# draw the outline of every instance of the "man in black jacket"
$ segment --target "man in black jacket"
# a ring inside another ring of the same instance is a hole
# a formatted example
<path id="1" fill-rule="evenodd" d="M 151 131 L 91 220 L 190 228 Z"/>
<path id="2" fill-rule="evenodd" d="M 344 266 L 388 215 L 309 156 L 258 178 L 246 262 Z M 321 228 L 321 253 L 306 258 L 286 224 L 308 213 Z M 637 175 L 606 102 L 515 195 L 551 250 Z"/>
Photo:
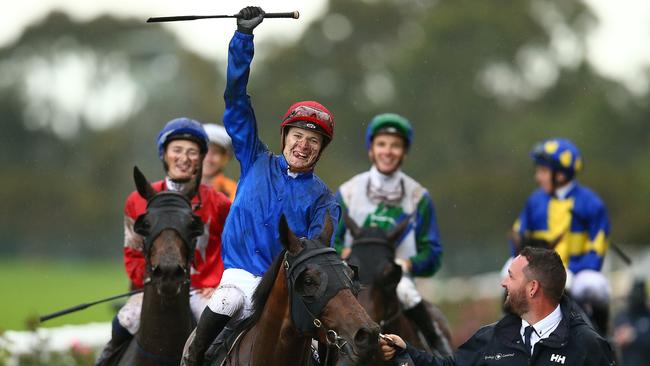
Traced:
<path id="1" fill-rule="evenodd" d="M 507 294 L 505 306 L 509 313 L 497 323 L 485 326 L 479 330 L 451 356 L 444 358 L 436 357 L 406 344 L 398 335 L 388 335 L 392 341 L 381 340 L 382 351 L 385 359 L 393 359 L 406 360 L 417 366 L 488 365 L 497 365 L 501 366 L 522 365 L 538 366 L 547 365 L 583 366 L 599 365 L 608 366 L 615 365 L 613 354 L 610 345 L 601 337 L 583 320 L 574 304 L 563 293 L 566 277 L 566 273 L 559 255 L 554 251 L 546 249 L 528 247 L 521 251 L 520 255 L 513 261 L 508 271 L 508 276 L 501 283 Z M 387 343 L 394 343 L 393 347 Z"/>

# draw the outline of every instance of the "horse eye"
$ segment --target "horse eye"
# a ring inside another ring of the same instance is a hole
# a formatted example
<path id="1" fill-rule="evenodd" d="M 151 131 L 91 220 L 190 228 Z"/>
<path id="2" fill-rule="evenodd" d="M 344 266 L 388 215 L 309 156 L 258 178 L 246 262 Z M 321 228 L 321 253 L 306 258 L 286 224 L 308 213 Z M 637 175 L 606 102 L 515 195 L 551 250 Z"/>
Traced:
<path id="1" fill-rule="evenodd" d="M 315 295 L 318 290 L 319 285 L 319 281 L 318 277 L 313 274 L 303 273 L 300 278 L 296 285 L 296 288 L 301 295 L 305 297 L 311 297 Z"/>

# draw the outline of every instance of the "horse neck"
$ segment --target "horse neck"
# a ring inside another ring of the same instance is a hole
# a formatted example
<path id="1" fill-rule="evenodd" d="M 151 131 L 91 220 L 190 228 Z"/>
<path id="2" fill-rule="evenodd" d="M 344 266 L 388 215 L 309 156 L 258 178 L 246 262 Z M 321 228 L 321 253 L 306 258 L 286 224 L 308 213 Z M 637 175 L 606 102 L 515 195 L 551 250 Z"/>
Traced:
<path id="1" fill-rule="evenodd" d="M 180 357 L 185 342 L 191 331 L 193 323 L 189 303 L 189 284 L 182 285 L 181 290 L 177 296 L 171 297 L 164 297 L 158 294 L 154 285 L 145 286 L 141 315 L 140 327 L 137 337 L 138 344 L 149 353 Z"/>
<path id="2" fill-rule="evenodd" d="M 303 336 L 293 325 L 291 319 L 289 294 L 285 278 L 285 272 L 283 267 L 278 273 L 264 308 L 263 314 L 255 325 L 249 330 L 247 335 L 253 343 L 251 348 L 250 365 L 305 365 L 310 355 L 310 347 L 311 337 Z M 287 364 L 288 355 L 292 355 L 292 360 Z"/>

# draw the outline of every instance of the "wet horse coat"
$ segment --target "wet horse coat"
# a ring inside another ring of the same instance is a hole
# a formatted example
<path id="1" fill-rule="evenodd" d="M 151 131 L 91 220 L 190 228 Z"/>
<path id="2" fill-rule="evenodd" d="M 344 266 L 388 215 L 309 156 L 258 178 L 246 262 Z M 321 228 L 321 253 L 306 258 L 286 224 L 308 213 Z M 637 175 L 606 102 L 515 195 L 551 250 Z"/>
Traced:
<path id="1" fill-rule="evenodd" d="M 200 218 L 193 214 L 191 203 L 186 195 L 168 191 L 156 193 L 139 170 L 134 168 L 134 178 L 138 191 L 147 201 L 147 211 L 137 219 L 133 229 L 145 238 L 143 250 L 146 262 L 145 284 L 139 331 L 123 351 L 112 356 L 102 365 L 156 365 L 179 364 L 184 344 L 194 325 L 189 304 L 190 271 L 196 238 L 203 232 L 203 224 Z M 193 196 L 191 191 L 188 196 Z"/>
<path id="2" fill-rule="evenodd" d="M 354 239 L 348 262 L 359 268 L 359 276 L 362 289 L 359 295 L 359 301 L 369 314 L 372 319 L 379 323 L 382 333 L 398 334 L 409 343 L 419 348 L 429 348 L 420 336 L 417 325 L 407 318 L 402 310 L 396 290 L 402 276 L 402 268 L 395 261 L 395 243 L 407 226 L 410 220 L 404 220 L 389 232 L 376 227 L 366 228 L 360 228 L 346 215 L 344 219 Z M 451 354 L 450 342 L 451 338 L 450 331 L 445 318 L 439 310 L 429 303 L 426 304 L 440 339 L 437 349 L 430 351 L 443 355 Z"/>
<path id="3" fill-rule="evenodd" d="M 328 243 L 332 230 L 331 220 L 327 219 L 325 227 L 317 240 L 294 237 L 283 217 L 280 224 L 280 238 L 285 249 L 268 270 L 259 284 L 253 297 L 253 315 L 235 330 L 235 334 L 241 334 L 224 362 L 228 365 L 309 365 L 313 363 L 311 345 L 312 337 L 324 344 L 330 344 L 333 353 L 337 353 L 349 365 L 365 365 L 378 354 L 378 337 L 379 327 L 371 320 L 355 298 L 354 272 L 339 259 L 334 249 L 324 246 L 323 242 Z M 220 359 L 212 359 L 209 364 L 220 365 Z"/>

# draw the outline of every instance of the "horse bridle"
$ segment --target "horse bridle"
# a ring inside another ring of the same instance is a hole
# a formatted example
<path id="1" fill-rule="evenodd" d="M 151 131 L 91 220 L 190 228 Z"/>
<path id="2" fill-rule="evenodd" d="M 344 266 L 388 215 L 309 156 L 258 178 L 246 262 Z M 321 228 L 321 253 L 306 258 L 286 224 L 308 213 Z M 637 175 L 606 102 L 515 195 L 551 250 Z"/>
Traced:
<path id="1" fill-rule="evenodd" d="M 150 258 L 150 252 L 154 241 L 164 229 L 172 229 L 178 233 L 184 244 L 188 254 L 188 260 L 189 266 L 183 266 L 184 275 L 184 279 L 178 286 L 189 284 L 190 280 L 189 270 L 193 262 L 196 243 L 196 238 L 203 233 L 203 224 L 200 217 L 194 214 L 190 200 L 184 195 L 180 193 L 169 191 L 163 191 L 150 198 L 147 203 L 147 208 L 146 212 L 138 217 L 134 225 L 134 231 L 144 237 L 144 241 L 143 252 L 147 269 L 147 273 L 153 273 L 157 267 L 151 265 Z M 145 285 L 151 282 L 151 278 L 148 274 L 144 281 Z"/>
<path id="2" fill-rule="evenodd" d="M 394 252 L 394 248 L 389 242 L 388 240 L 381 238 L 361 238 L 357 239 L 355 238 L 352 244 L 352 248 L 355 246 L 374 245 L 383 246 Z M 386 326 L 392 323 L 398 319 L 403 313 L 402 307 L 400 303 L 397 310 L 393 314 L 389 315 L 387 310 L 385 310 L 381 320 L 380 320 L 378 324 L 382 332 Z M 383 287 L 381 290 L 383 293 Z"/>
<path id="3" fill-rule="evenodd" d="M 343 289 L 350 289 L 355 295 L 358 291 L 358 284 L 356 276 L 350 277 L 344 268 L 339 267 L 348 267 L 346 263 L 341 260 L 334 248 L 324 247 L 310 248 L 315 242 L 302 238 L 300 240 L 304 248 L 298 255 L 293 256 L 287 251 L 284 255 L 283 264 L 285 271 L 285 276 L 289 289 L 289 295 L 291 303 L 291 315 L 294 326 L 302 332 L 315 334 L 317 330 L 321 329 L 325 331 L 327 346 L 326 362 L 329 357 L 330 348 L 336 348 L 341 354 L 345 355 L 351 352 L 350 347 L 346 340 L 339 336 L 335 330 L 327 328 L 315 314 L 320 314 L 330 299 Z M 295 283 L 300 274 L 307 270 L 309 266 L 318 266 L 321 270 L 321 285 L 313 301 L 308 302 L 301 296 L 294 293 Z"/>

